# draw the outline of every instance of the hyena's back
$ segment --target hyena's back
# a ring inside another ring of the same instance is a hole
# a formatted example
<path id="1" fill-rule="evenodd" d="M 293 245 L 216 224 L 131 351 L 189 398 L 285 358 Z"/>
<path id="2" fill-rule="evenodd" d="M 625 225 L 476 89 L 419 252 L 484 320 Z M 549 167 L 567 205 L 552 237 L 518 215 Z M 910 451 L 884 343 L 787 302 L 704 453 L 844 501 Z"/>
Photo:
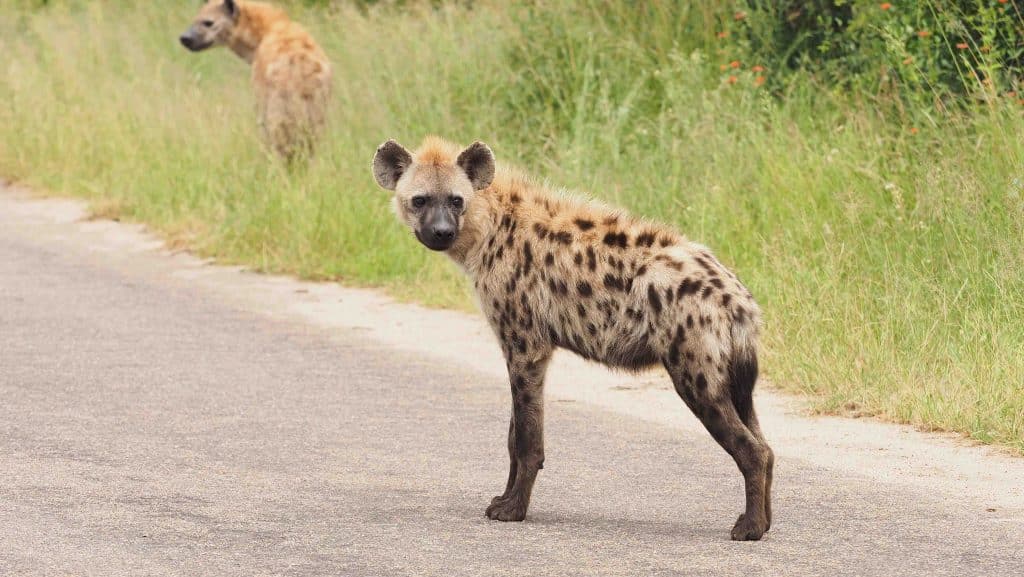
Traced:
<path id="1" fill-rule="evenodd" d="M 329 62 L 323 52 L 303 29 L 293 24 L 281 32 L 265 39 L 253 63 L 253 80 L 263 133 L 267 142 L 280 155 L 287 158 L 311 152 L 313 143 L 321 134 L 326 123 L 327 105 L 331 91 L 332 72 Z"/>

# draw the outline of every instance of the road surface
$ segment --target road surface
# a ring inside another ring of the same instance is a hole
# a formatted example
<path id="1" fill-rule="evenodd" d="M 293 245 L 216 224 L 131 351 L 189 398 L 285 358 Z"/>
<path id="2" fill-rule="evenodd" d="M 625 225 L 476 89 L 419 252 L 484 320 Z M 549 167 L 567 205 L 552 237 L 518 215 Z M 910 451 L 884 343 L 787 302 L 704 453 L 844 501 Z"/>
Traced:
<path id="1" fill-rule="evenodd" d="M 546 457 L 526 523 L 489 522 L 482 514 L 491 497 L 503 489 L 506 474 L 507 386 L 498 376 L 451 359 L 398 348 L 358 330 L 330 330 L 288 315 L 270 314 L 253 301 L 210 290 L 151 247 L 94 245 L 79 223 L 37 221 L 11 208 L 24 201 L 7 196 L 0 203 L 0 575 L 213 575 L 468 575 L 1021 575 L 1024 571 L 1024 521 L 1017 509 L 981 507 L 975 499 L 849 469 L 782 452 L 776 467 L 775 524 L 762 543 L 733 543 L 727 535 L 742 505 L 741 479 L 730 459 L 699 430 L 659 423 L 593 404 L 555 397 L 547 403 Z M 445 341 L 447 326 L 424 338 Z"/>

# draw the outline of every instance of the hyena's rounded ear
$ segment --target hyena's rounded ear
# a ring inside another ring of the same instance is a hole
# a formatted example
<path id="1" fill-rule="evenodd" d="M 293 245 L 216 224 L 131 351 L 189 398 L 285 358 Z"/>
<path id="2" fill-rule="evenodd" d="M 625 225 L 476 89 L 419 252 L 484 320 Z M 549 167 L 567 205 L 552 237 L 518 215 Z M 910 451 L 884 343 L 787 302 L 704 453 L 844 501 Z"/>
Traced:
<path id="1" fill-rule="evenodd" d="M 467 175 L 475 190 L 481 190 L 488 187 L 492 182 L 495 172 L 495 161 L 491 149 L 484 143 L 476 141 L 460 153 L 456 163 Z"/>
<path id="2" fill-rule="evenodd" d="M 399 180 L 404 173 L 412 164 L 412 156 L 407 150 L 394 140 L 388 140 L 377 148 L 373 161 L 373 172 L 377 183 L 386 190 L 395 190 Z"/>
<path id="3" fill-rule="evenodd" d="M 238 6 L 235 0 L 224 0 L 223 6 L 225 11 L 227 15 L 233 18 L 237 16 L 238 12 Z"/>

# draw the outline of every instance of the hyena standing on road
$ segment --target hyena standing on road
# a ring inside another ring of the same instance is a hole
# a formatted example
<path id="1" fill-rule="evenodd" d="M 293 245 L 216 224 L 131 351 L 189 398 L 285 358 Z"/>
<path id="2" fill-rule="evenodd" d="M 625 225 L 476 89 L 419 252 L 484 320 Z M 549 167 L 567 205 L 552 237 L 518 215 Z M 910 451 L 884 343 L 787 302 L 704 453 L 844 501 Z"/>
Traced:
<path id="1" fill-rule="evenodd" d="M 604 206 L 555 193 L 511 170 L 496 171 L 491 149 L 478 142 L 461 151 L 441 139 L 429 138 L 414 155 L 392 140 L 380 145 L 373 160 L 374 177 L 383 188 L 394 191 L 394 211 L 428 249 L 445 252 L 470 275 L 483 309 L 502 346 L 510 378 L 513 404 L 508 440 L 511 465 L 505 492 L 493 499 L 485 514 L 492 519 L 518 522 L 525 517 L 536 475 L 544 463 L 542 393 L 546 368 L 555 348 L 561 347 L 613 367 L 637 370 L 660 364 L 667 369 L 680 396 L 739 467 L 745 479 L 746 508 L 731 531 L 734 540 L 759 540 L 771 524 L 770 496 L 774 456 L 761 431 L 752 403 L 752 392 L 757 376 L 757 340 L 760 312 L 747 288 L 704 247 L 690 242 L 667 227 L 639 220 Z"/>
<path id="2" fill-rule="evenodd" d="M 289 19 L 283 10 L 263 3 L 234 0 L 211 0 L 202 7 L 190 28 L 180 38 L 181 43 L 191 51 L 200 51 L 213 46 L 225 45 L 237 55 L 252 65 L 252 82 L 264 141 L 279 155 L 290 160 L 299 155 L 311 155 L 314 142 L 322 131 L 326 120 L 326 109 L 331 90 L 331 66 L 323 51 L 303 28 Z"/>

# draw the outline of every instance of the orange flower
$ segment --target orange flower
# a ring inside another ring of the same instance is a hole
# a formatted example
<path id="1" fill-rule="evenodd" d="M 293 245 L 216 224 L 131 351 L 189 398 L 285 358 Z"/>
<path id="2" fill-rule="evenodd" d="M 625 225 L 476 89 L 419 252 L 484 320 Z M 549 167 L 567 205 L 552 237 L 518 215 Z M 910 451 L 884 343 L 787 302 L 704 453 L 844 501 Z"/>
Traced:
<path id="1" fill-rule="evenodd" d="M 754 72 L 760 72 L 764 71 L 764 67 L 760 65 L 754 65 L 751 70 Z"/>
<path id="2" fill-rule="evenodd" d="M 728 32 L 726 31 L 722 31 L 717 34 L 717 38 L 722 39 L 728 37 Z"/>
<path id="3" fill-rule="evenodd" d="M 745 12 L 736 12 L 734 15 L 734 19 L 738 21 L 743 19 L 747 17 Z"/>
<path id="4" fill-rule="evenodd" d="M 739 61 L 738 60 L 734 60 L 729 63 L 730 67 L 735 69 L 740 67 L 741 65 Z"/>
<path id="5" fill-rule="evenodd" d="M 997 1 L 1001 4 L 1005 4 L 1008 3 L 1008 0 L 999 0 Z"/>
<path id="6" fill-rule="evenodd" d="M 754 80 L 754 84 L 757 86 L 762 86 L 765 82 L 765 77 L 763 76 L 757 76 Z"/>
<path id="7" fill-rule="evenodd" d="M 922 38 L 930 36 L 930 32 L 926 30 L 922 30 L 917 32 L 917 36 Z"/>
<path id="8" fill-rule="evenodd" d="M 964 50 L 968 48 L 968 44 L 966 43 L 957 43 L 956 46 L 957 49 Z"/>
<path id="9" fill-rule="evenodd" d="M 880 4 L 880 6 L 881 10 L 886 11 L 892 8 L 892 4 L 888 2 L 885 2 Z"/>
<path id="10" fill-rule="evenodd" d="M 901 62 L 905 65 L 908 65 L 912 63 L 913 62 L 913 58 L 911 57 L 907 57 Z"/>
<path id="11" fill-rule="evenodd" d="M 915 135 L 918 133 L 918 128 L 916 127 L 911 127 L 909 130 L 910 134 Z"/>
<path id="12" fill-rule="evenodd" d="M 737 82 L 738 80 L 738 78 L 736 76 L 732 75 L 730 75 L 727 80 L 729 84 L 733 84 Z"/>

